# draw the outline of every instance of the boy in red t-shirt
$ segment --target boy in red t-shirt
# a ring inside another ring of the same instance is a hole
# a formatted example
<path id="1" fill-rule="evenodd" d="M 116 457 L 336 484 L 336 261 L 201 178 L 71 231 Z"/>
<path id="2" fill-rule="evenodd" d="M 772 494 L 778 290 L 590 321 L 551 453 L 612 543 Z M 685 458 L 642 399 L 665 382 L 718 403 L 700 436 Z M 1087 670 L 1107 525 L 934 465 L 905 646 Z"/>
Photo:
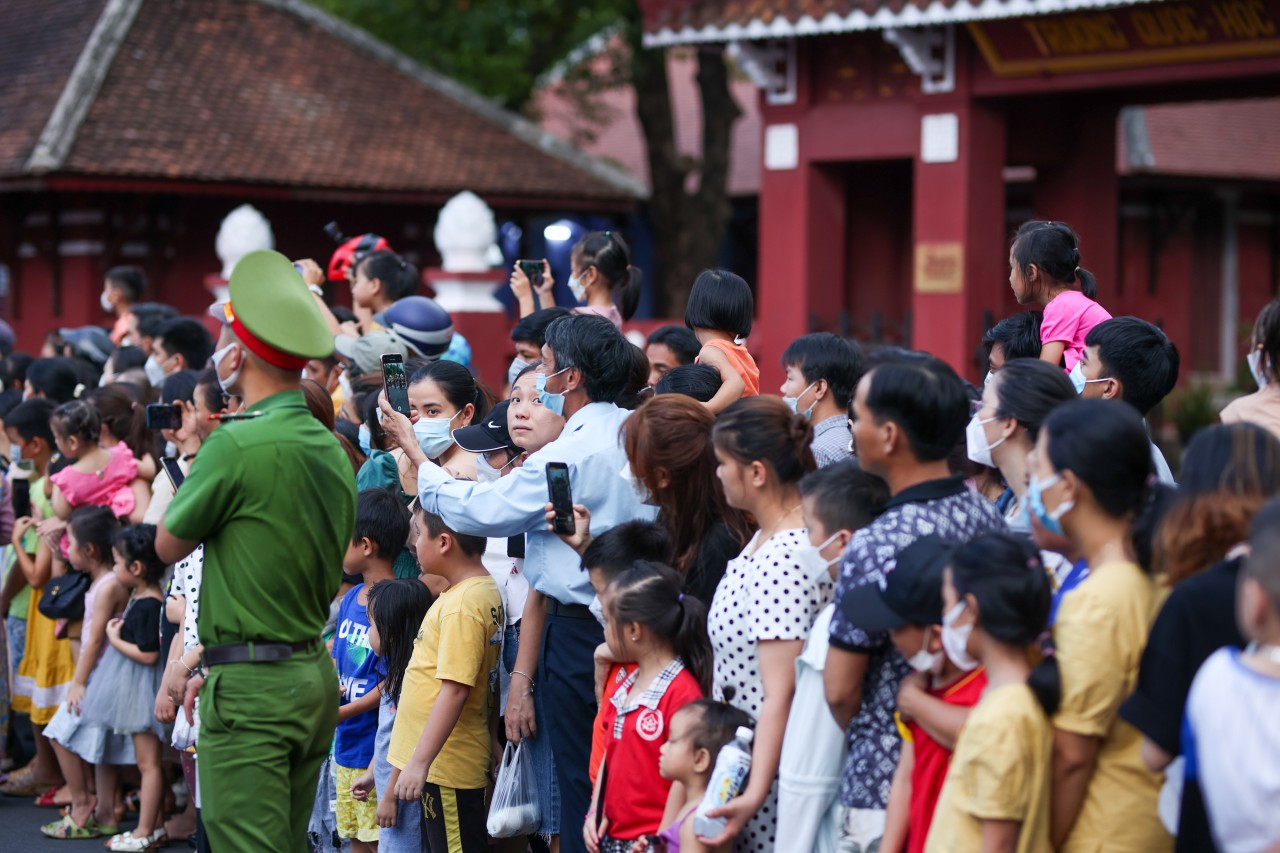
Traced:
<path id="1" fill-rule="evenodd" d="M 919 539 L 900 553 L 894 570 L 888 573 L 884 585 L 868 584 L 851 591 L 840 604 L 848 619 L 870 631 L 888 630 L 894 646 L 915 673 L 904 679 L 898 695 L 897 722 L 903 741 L 899 762 L 892 784 L 880 853 L 919 853 L 923 851 L 933 813 L 946 776 L 958 733 L 986 686 L 986 674 L 981 668 L 965 672 L 944 654 L 941 637 L 942 577 L 954 545 L 932 536 Z"/>

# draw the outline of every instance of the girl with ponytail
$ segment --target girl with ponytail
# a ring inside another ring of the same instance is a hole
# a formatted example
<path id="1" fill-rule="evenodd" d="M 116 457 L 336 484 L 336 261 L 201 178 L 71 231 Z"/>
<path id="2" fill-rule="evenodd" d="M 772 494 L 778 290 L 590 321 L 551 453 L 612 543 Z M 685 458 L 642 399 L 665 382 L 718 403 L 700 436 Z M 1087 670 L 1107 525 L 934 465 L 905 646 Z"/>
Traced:
<path id="1" fill-rule="evenodd" d="M 683 576 L 667 566 L 641 561 L 614 578 L 601 598 L 605 617 L 605 639 L 614 660 L 636 661 L 637 668 L 619 685 L 607 685 L 602 705 L 605 709 L 606 744 L 602 769 L 597 778 L 592 810 L 588 812 L 583 830 L 586 847 L 594 853 L 630 850 L 636 840 L 658 833 L 672 784 L 659 774 L 659 751 L 668 738 L 670 720 L 680 708 L 701 698 L 712 683 L 712 651 L 706 635 L 705 607 L 696 597 L 683 594 Z"/>
<path id="2" fill-rule="evenodd" d="M 1061 599 L 1054 625 L 1055 660 L 1061 673 L 1062 702 L 1054 717 L 1051 841 L 1055 850 L 1103 850 L 1127 853 L 1168 851 L 1173 843 L 1156 813 L 1161 779 L 1142 763 L 1140 732 L 1119 717 L 1120 704 L 1133 692 L 1159 595 L 1134 540 L 1134 529 L 1148 527 L 1147 519 L 1161 507 L 1152 483 L 1154 477 L 1147 434 L 1137 409 L 1101 400 L 1078 400 L 1057 407 L 1045 421 L 1029 459 L 1028 508 L 1041 528 L 1066 538 L 1088 564 L 1089 575 Z"/>
<path id="3" fill-rule="evenodd" d="M 708 617 L 709 636 L 715 655 L 714 693 L 759 721 L 752 747 L 753 761 L 747 789 L 710 815 L 727 817 L 726 831 L 704 843 L 714 848 L 736 837 L 735 850 L 764 853 L 788 847 L 785 841 L 776 844 L 777 808 L 776 784 L 783 740 L 795 691 L 795 663 L 819 614 L 833 598 L 834 580 L 827 570 L 814 571 L 814 549 L 803 519 L 799 481 L 816 467 L 811 450 L 812 425 L 775 396 L 755 396 L 731 404 L 717 419 L 711 434 L 719 478 L 728 505 L 752 516 L 761 529 L 728 565 L 714 595 Z"/>
<path id="4" fill-rule="evenodd" d="M 1051 596 L 1048 576 L 1036 547 L 1024 537 L 1003 533 L 984 533 L 957 549 L 943 575 L 943 647 L 953 663 L 965 671 L 984 666 L 989 684 L 961 729 L 928 835 L 926 851 L 1015 850 L 1024 853 L 1049 850 L 1050 776 L 1053 736 L 1048 716 L 1056 711 L 1060 693 L 1052 657 L 1032 671 L 1030 648 L 1046 626 Z"/>
<path id="5" fill-rule="evenodd" d="M 1080 265 L 1079 237 L 1068 224 L 1058 222 L 1033 220 L 1025 223 L 1018 229 L 1010 249 L 1010 285 L 1019 304 L 1037 303 L 1043 307 L 1040 359 L 1062 367 L 1068 374 L 1082 357 L 1087 334 L 1095 326 L 1111 318 L 1110 313 L 1096 302 L 1097 287 L 1095 277 Z"/>
<path id="6" fill-rule="evenodd" d="M 643 272 L 632 264 L 630 250 L 624 238 L 615 231 L 597 231 L 589 233 L 576 243 L 571 254 L 571 274 L 568 285 L 575 300 L 582 304 L 574 309 L 577 313 L 599 315 L 611 321 L 618 328 L 636 313 L 643 284 Z M 549 262 L 542 260 L 543 268 L 540 282 L 532 283 L 518 262 L 513 268 L 510 285 L 519 302 L 521 318 L 535 311 L 533 295 L 536 291 L 540 308 L 554 307 L 554 283 Z"/>

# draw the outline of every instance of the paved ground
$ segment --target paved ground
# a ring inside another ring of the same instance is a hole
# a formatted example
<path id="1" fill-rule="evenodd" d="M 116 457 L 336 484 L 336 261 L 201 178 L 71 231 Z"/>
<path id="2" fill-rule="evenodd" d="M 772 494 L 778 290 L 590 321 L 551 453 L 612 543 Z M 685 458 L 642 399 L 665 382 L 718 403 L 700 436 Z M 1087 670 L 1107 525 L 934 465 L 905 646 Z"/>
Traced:
<path id="1" fill-rule="evenodd" d="M 58 818 L 58 811 L 54 809 L 40 809 L 32 805 L 33 798 L 14 798 L 0 795 L 0 853 L 43 853 L 47 851 L 60 851 L 64 853 L 95 853 L 102 850 L 103 841 L 60 841 L 45 838 L 38 829 L 43 825 Z M 188 849 L 185 844 L 172 844 L 167 850 L 180 851 Z M 125 823 L 125 829 L 133 827 L 133 821 Z"/>

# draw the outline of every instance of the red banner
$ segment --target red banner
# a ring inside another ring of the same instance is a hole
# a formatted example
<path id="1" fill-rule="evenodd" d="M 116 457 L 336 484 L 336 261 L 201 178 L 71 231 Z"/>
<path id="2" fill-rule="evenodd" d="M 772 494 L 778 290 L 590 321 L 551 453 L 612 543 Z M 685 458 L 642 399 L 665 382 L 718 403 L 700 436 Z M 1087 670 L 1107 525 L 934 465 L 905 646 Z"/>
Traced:
<path id="1" fill-rule="evenodd" d="M 971 33 L 993 71 L 1002 76 L 1022 76 L 1046 73 L 1067 73 L 1179 63 L 1280 55 L 1280 0 L 1210 0 L 1206 2 L 1159 2 L 1109 10 L 967 24 Z"/>

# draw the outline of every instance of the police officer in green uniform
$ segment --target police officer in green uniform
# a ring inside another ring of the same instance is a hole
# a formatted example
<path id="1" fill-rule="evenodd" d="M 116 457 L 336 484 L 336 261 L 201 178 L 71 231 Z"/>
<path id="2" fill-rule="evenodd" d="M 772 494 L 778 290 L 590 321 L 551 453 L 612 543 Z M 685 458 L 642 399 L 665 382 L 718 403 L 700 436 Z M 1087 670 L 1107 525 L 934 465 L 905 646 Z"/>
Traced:
<path id="1" fill-rule="evenodd" d="M 298 383 L 305 362 L 331 355 L 334 341 L 305 283 L 287 258 L 271 250 L 246 254 L 230 276 L 230 301 L 216 308 L 224 325 L 213 362 L 222 389 L 245 400 L 244 411 L 212 433 L 165 514 L 155 548 L 162 559 L 173 564 L 203 542 L 205 549 L 198 626 L 206 670 L 195 674 L 187 691 L 199 690 L 199 787 L 204 821 L 212 848 L 217 851 L 303 851 L 321 765 L 329 750 L 337 720 L 339 691 L 335 668 L 319 638 L 341 579 L 342 558 L 353 532 L 356 492 L 349 461 L 334 436 L 310 414 Z"/>

